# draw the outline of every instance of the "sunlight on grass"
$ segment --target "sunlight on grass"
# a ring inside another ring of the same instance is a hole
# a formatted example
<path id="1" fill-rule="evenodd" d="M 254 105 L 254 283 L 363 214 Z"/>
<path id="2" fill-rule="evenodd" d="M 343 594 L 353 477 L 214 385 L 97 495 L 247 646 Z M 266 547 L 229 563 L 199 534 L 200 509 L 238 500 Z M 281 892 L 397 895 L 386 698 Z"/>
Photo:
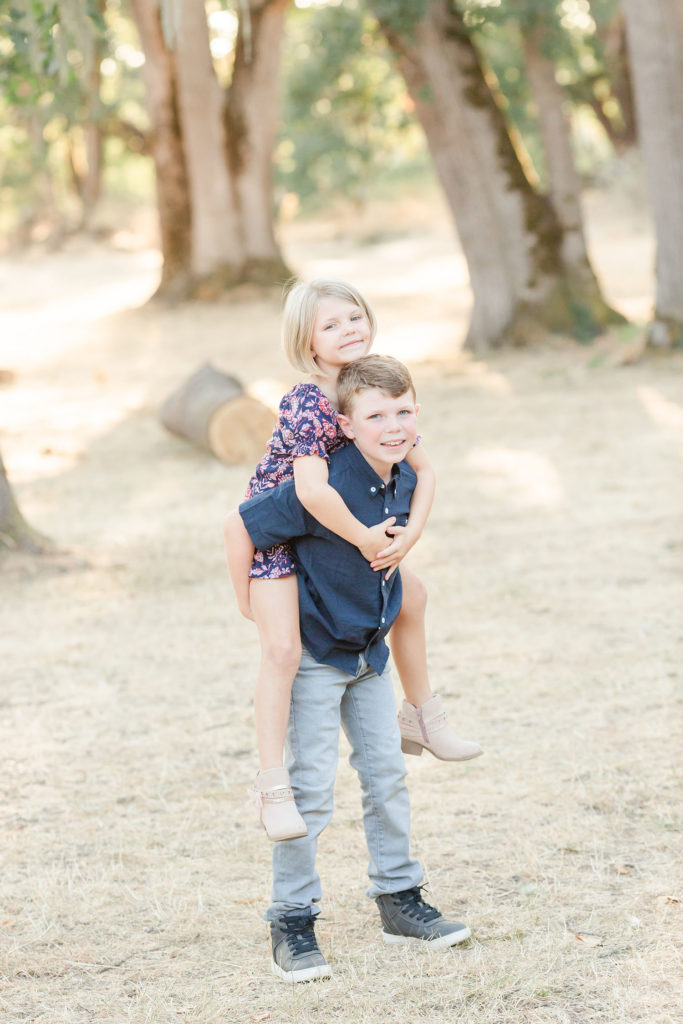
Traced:
<path id="1" fill-rule="evenodd" d="M 484 489 L 513 502 L 550 508 L 558 508 L 564 498 L 564 490 L 558 474 L 549 459 L 535 452 L 514 450 L 503 448 L 487 448 L 472 451 L 466 458 L 466 465 L 480 473 Z"/>
<path id="2" fill-rule="evenodd" d="M 642 385 L 638 390 L 639 399 L 651 419 L 660 426 L 678 431 L 683 430 L 683 406 L 666 398 L 659 390 Z"/>

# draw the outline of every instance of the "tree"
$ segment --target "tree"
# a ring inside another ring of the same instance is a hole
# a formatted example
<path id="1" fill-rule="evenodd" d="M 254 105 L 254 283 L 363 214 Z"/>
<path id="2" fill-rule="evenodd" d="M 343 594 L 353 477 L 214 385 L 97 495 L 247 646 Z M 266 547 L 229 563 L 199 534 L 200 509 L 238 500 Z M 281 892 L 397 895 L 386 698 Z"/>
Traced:
<path id="1" fill-rule="evenodd" d="M 0 452 L 0 549 L 19 550 L 34 554 L 39 554 L 49 549 L 51 543 L 26 522 L 18 506 L 8 479 L 4 463 Z"/>
<path id="2" fill-rule="evenodd" d="M 144 67 L 153 140 L 164 265 L 160 293 L 181 295 L 220 290 L 243 280 L 276 280 L 290 276 L 275 241 L 272 223 L 272 158 L 277 120 L 279 54 L 284 12 L 289 0 L 252 0 L 242 5 L 230 85 L 220 83 L 214 66 L 204 5 L 193 0 L 159 3 L 155 0 L 130 0 L 146 59 Z"/>
<path id="3" fill-rule="evenodd" d="M 654 217 L 657 249 L 655 313 L 648 335 L 652 344 L 663 347 L 683 345 L 683 6 L 682 0 L 651 0 L 647 5 L 635 0 L 625 0 L 624 6 L 633 71 L 638 132 L 642 148 Z"/>
<path id="4" fill-rule="evenodd" d="M 0 48 L 0 84 L 2 88 L 3 118 L 9 128 L 2 145 L 9 172 L 7 183 L 18 197 L 18 206 L 24 208 L 18 232 L 29 238 L 33 227 L 41 221 L 49 225 L 54 240 L 68 228 L 87 227 L 98 195 L 101 171 L 101 134 L 97 125 L 99 114 L 99 62 L 104 34 L 103 0 L 15 0 L 0 12 L 0 33 L 5 43 Z M 65 200 L 76 194 L 80 200 L 80 218 L 64 216 Z M 62 143 L 57 153 L 56 138 Z"/>
<path id="5" fill-rule="evenodd" d="M 538 326 L 570 332 L 585 340 L 601 331 L 604 324 L 620 317 L 606 305 L 590 267 L 568 265 L 563 253 L 564 229 L 549 199 L 534 190 L 517 153 L 500 106 L 462 16 L 451 0 L 427 0 L 421 5 L 396 4 L 395 0 L 375 0 L 373 7 L 403 75 L 426 135 L 432 156 L 451 209 L 469 269 L 475 303 L 466 344 L 478 350 L 505 340 L 525 341 Z"/>

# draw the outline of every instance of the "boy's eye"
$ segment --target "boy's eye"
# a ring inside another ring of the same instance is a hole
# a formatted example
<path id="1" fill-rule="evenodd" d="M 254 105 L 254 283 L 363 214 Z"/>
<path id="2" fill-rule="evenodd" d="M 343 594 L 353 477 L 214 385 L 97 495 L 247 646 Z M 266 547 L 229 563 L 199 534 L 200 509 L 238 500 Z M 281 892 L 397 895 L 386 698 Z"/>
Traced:
<path id="1" fill-rule="evenodd" d="M 412 414 L 412 410 L 408 409 L 403 409 L 399 411 L 399 415 L 402 416 L 408 416 Z"/>

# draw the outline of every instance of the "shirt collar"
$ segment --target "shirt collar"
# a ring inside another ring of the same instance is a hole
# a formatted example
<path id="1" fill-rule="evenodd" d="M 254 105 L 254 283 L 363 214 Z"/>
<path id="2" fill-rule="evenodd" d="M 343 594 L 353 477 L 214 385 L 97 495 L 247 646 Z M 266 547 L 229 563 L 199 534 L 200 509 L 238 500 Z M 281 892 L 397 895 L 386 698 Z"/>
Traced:
<path id="1" fill-rule="evenodd" d="M 386 484 L 366 460 L 353 442 L 350 447 L 354 450 L 354 461 L 358 468 L 358 472 L 364 486 L 371 496 L 382 495 L 389 490 L 395 494 L 397 485 L 401 474 L 400 464 L 393 464 L 390 481 Z"/>

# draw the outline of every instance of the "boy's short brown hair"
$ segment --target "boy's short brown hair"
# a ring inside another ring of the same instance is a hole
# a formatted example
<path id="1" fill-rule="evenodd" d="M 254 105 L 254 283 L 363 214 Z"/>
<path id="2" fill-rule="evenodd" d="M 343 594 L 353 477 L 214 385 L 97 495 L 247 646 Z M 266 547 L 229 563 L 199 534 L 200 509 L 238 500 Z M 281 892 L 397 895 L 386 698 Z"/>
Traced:
<path id="1" fill-rule="evenodd" d="M 348 416 L 354 395 L 370 389 L 378 389 L 396 398 L 410 391 L 415 401 L 416 393 L 410 373 L 406 366 L 392 356 L 371 354 L 360 358 L 342 367 L 337 378 L 337 403 L 340 413 Z"/>

